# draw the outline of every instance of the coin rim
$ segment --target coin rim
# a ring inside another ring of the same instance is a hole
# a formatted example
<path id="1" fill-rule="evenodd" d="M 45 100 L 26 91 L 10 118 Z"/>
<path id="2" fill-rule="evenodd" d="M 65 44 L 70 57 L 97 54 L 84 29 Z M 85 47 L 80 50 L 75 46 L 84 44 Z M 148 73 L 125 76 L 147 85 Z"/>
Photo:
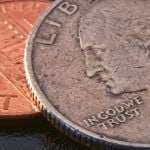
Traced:
<path id="1" fill-rule="evenodd" d="M 87 130 L 80 126 L 74 123 L 68 119 L 63 115 L 49 102 L 36 81 L 34 74 L 32 63 L 32 52 L 33 44 L 36 38 L 37 33 L 43 22 L 46 18 L 60 3 L 64 1 L 65 0 L 56 0 L 56 1 L 52 3 L 44 13 L 39 18 L 34 25 L 30 34 L 27 40 L 25 48 L 24 63 L 25 69 L 25 73 L 28 85 L 29 85 L 31 90 L 35 95 L 35 97 L 40 104 L 39 104 L 42 109 L 43 107 L 43 110 L 46 110 L 47 115 L 51 114 L 51 113 L 55 116 L 52 116 L 61 122 L 59 123 L 64 122 L 65 124 L 63 125 L 67 128 L 66 129 L 71 131 L 71 132 L 75 131 L 76 132 L 87 137 L 88 138 L 92 138 L 92 139 L 105 144 L 112 144 L 122 146 L 137 148 L 137 147 L 144 148 L 149 148 L 150 146 L 150 144 L 143 144 L 127 142 L 119 140 L 106 137 L 107 136 L 102 137 L 102 136 Z"/>
<path id="2" fill-rule="evenodd" d="M 27 1 L 38 2 L 45 2 L 49 1 L 50 2 L 52 0 L 0 0 L 0 3 L 11 2 L 18 2 L 25 1 L 23 2 Z"/>

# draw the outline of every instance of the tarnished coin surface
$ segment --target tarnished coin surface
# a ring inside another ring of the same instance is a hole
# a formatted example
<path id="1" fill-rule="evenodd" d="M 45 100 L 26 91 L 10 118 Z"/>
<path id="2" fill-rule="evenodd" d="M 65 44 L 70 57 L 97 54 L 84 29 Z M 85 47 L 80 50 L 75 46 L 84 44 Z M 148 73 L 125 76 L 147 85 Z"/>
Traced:
<path id="1" fill-rule="evenodd" d="M 34 28 L 27 44 L 25 52 L 25 65 L 28 82 L 47 117 L 54 125 L 62 131 L 81 142 L 90 144 L 95 142 L 98 146 L 110 144 L 112 147 L 116 145 L 135 148 L 150 148 L 150 90 L 150 9 L 150 0 L 70 0 L 57 0 L 41 18 Z"/>
<path id="2" fill-rule="evenodd" d="M 47 0 L 0 0 L 0 118 L 8 118 L 25 117 L 33 115 L 37 115 L 40 114 L 39 110 L 35 108 L 31 99 L 32 99 L 28 91 L 27 85 L 25 79 L 23 60 L 24 48 L 26 39 L 35 21 L 42 12 L 46 9 L 50 2 Z"/>

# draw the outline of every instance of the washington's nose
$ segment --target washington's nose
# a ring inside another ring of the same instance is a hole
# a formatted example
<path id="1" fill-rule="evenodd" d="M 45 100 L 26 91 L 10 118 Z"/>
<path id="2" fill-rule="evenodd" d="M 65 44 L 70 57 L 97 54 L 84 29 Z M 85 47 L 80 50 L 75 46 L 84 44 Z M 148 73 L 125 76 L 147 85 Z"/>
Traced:
<path id="1" fill-rule="evenodd" d="M 85 61 L 86 69 L 86 73 L 88 77 L 92 77 L 99 73 L 100 72 L 104 71 L 104 69 L 101 63 L 101 62 L 100 58 L 98 58 L 93 50 L 86 50 L 84 51 L 85 55 Z"/>

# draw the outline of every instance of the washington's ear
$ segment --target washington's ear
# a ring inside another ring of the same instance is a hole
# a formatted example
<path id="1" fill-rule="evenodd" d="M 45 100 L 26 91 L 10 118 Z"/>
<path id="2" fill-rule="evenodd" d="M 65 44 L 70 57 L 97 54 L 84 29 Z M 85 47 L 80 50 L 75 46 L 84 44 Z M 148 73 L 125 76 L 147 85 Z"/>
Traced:
<path id="1" fill-rule="evenodd" d="M 98 56 L 97 58 L 96 51 L 90 47 L 86 47 L 86 49 L 84 49 L 85 58 L 86 72 L 86 73 L 88 77 L 92 77 L 96 75 L 98 73 L 104 71 L 104 67 L 103 69 L 101 62 L 102 63 L 100 58 Z"/>

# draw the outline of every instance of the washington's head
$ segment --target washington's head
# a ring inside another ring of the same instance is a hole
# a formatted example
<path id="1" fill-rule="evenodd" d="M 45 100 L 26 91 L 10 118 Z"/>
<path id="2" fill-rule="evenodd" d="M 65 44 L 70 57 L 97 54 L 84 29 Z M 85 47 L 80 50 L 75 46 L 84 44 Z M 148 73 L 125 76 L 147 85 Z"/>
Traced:
<path id="1" fill-rule="evenodd" d="M 128 92 L 132 92 L 145 90 L 149 90 L 150 80 L 150 1 L 146 1 L 144 4 L 141 0 L 106 0 L 105 3 L 102 1 L 98 3 L 95 7 L 91 9 L 82 17 L 80 25 L 79 30 L 81 49 L 84 51 L 85 57 L 86 70 L 87 76 L 91 78 L 97 74 L 102 77 L 106 84 L 110 88 L 110 92 L 114 94 L 119 94 Z M 136 4 L 136 10 L 134 8 Z"/>

